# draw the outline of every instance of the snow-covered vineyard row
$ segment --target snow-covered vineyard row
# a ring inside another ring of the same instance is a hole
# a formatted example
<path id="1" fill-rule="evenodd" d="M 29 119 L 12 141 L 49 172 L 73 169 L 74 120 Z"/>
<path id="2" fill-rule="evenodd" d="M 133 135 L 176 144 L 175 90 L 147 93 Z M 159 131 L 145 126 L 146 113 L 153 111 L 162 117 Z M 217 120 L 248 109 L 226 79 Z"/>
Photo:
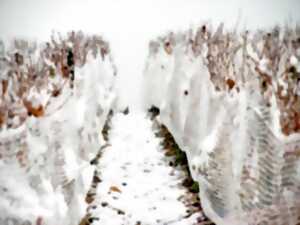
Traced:
<path id="1" fill-rule="evenodd" d="M 85 197 L 91 183 L 94 169 L 90 162 L 104 143 L 102 136 L 100 135 L 108 114 L 116 98 L 114 88 L 114 82 L 116 70 L 109 53 L 109 44 L 100 37 L 84 35 L 80 32 L 72 32 L 66 36 L 54 35 L 48 43 L 40 44 L 20 40 L 16 40 L 4 51 L 2 44 L 0 67 L 1 67 L 0 130 L 0 224 L 78 224 L 85 213 L 86 209 Z"/>
<path id="2" fill-rule="evenodd" d="M 71 32 L 66 36 L 54 35 L 48 43 L 40 44 L 19 40 L 13 41 L 9 47 L 0 42 L 0 224 L 10 221 L 20 224 L 50 225 L 55 224 L 78 224 L 87 215 L 96 224 L 194 224 L 199 218 L 198 212 L 186 220 L 175 221 L 167 213 L 178 214 L 178 218 L 184 218 L 186 207 L 179 201 L 174 201 L 174 207 L 159 201 L 157 206 L 151 195 L 158 198 L 169 196 L 171 201 L 187 192 L 177 189 L 181 174 L 177 169 L 172 172 L 178 174 L 171 179 L 168 175 L 171 169 L 164 165 L 165 159 L 149 122 L 145 116 L 145 112 L 112 117 L 112 134 L 108 146 L 101 133 L 110 111 L 114 110 L 118 98 L 114 85 L 117 71 L 111 56 L 109 44 L 98 36 L 89 36 L 79 32 Z M 204 24 L 197 29 L 179 33 L 171 33 L 150 43 L 149 54 L 143 76 L 142 100 L 146 109 L 158 107 L 160 113 L 156 120 L 171 132 L 180 148 L 185 151 L 192 177 L 201 186 L 199 195 L 205 214 L 217 224 L 256 225 L 260 224 L 281 225 L 300 223 L 300 32 L 299 28 L 275 28 L 269 32 L 261 31 L 239 33 L 235 31 L 226 31 L 221 24 L 217 29 Z M 95 188 L 96 195 L 93 202 L 101 204 L 95 208 L 88 199 L 91 189 Z M 90 163 L 98 154 L 100 163 L 96 167 Z M 93 184 L 99 175 L 103 181 L 94 188 Z M 138 210 L 143 213 L 144 219 L 134 213 Z M 201 224 L 210 224 L 210 221 L 197 221 Z M 159 180 L 147 181 L 147 177 Z M 152 212 L 147 214 L 149 204 Z M 172 183 L 167 185 L 162 179 Z"/>
<path id="3" fill-rule="evenodd" d="M 181 149 L 186 152 L 193 179 L 200 183 L 200 197 L 205 213 L 217 224 L 279 224 L 300 224 L 300 28 L 276 27 L 269 31 L 239 32 L 225 30 L 222 23 L 217 29 L 205 24 L 197 29 L 179 33 L 170 33 L 151 42 L 149 48 L 149 55 L 144 73 L 145 103 L 148 107 L 152 105 L 160 108 L 160 121 L 168 127 Z"/>

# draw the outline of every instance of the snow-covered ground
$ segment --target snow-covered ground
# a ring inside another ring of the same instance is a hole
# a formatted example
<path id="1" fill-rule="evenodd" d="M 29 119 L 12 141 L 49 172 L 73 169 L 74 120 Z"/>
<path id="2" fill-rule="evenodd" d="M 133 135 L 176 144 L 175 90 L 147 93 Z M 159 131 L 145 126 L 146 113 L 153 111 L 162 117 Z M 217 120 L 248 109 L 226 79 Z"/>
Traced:
<path id="1" fill-rule="evenodd" d="M 99 161 L 97 168 L 101 181 L 98 186 L 96 192 L 96 199 L 91 205 L 96 207 L 90 207 L 91 218 L 99 218 L 93 224 L 109 225 L 126 224 L 130 225 L 147 224 L 151 225 L 158 224 L 167 224 L 188 225 L 195 224 L 200 214 L 196 213 L 188 218 L 184 218 L 188 213 L 188 209 L 183 202 L 183 197 L 187 191 L 180 185 L 185 175 L 182 171 L 168 165 L 168 162 L 161 146 L 161 139 L 156 137 L 154 131 L 153 122 L 146 118 L 146 113 L 130 113 L 126 115 L 118 113 L 112 119 L 111 130 L 109 134 L 109 140 L 110 146 L 105 148 Z"/>

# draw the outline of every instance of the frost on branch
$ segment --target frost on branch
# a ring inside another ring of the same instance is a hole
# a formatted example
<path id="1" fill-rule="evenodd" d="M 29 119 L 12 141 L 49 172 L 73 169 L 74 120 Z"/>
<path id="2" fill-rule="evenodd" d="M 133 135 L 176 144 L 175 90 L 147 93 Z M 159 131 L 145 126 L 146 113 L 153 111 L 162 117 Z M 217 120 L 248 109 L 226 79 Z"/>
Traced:
<path id="1" fill-rule="evenodd" d="M 40 44 L 23 40 L 15 40 L 9 45 L 0 44 L 0 209 L 0 225 L 6 221 L 19 221 L 18 224 L 78 224 L 81 218 L 85 213 L 85 204 L 84 199 L 92 180 L 93 168 L 89 162 L 104 142 L 101 133 L 106 118 L 115 100 L 114 80 L 116 73 L 116 69 L 111 57 L 108 43 L 98 36 L 91 36 L 85 35 L 81 32 L 72 32 L 67 35 L 53 34 L 51 41 Z"/>
<path id="2" fill-rule="evenodd" d="M 192 176 L 200 185 L 200 197 L 206 214 L 217 224 L 264 224 L 277 225 L 289 224 L 294 225 L 300 222 L 300 27 L 275 27 L 269 31 L 239 32 L 225 30 L 222 23 L 216 30 L 211 25 L 204 24 L 198 28 L 179 33 L 171 33 L 151 42 L 149 46 L 149 55 L 144 73 L 145 107 L 156 106 L 160 108 L 160 119 L 172 133 L 181 149 L 186 151 Z"/>

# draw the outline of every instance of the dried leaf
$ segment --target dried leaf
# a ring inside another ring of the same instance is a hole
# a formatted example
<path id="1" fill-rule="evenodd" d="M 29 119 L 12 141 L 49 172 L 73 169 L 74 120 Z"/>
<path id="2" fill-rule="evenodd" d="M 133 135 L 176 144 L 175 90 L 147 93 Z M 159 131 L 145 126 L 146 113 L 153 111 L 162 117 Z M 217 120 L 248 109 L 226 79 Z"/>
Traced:
<path id="1" fill-rule="evenodd" d="M 23 101 L 28 113 L 28 115 L 32 115 L 36 117 L 42 117 L 44 114 L 44 107 L 41 105 L 40 104 L 37 108 L 33 107 L 31 102 L 29 101 L 23 100 L 25 101 Z"/>
<path id="2" fill-rule="evenodd" d="M 226 80 L 227 85 L 228 85 L 230 91 L 235 85 L 235 81 L 229 78 L 229 79 Z"/>
<path id="3" fill-rule="evenodd" d="M 114 186 L 111 186 L 110 189 L 110 191 L 115 192 L 117 192 L 121 193 L 121 191 L 118 187 Z"/>

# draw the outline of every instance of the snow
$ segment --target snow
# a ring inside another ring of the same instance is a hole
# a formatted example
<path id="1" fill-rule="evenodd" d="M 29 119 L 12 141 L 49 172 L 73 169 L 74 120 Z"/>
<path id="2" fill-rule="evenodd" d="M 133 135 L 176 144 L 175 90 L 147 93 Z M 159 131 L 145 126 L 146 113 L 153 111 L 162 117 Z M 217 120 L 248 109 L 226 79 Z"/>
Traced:
<path id="1" fill-rule="evenodd" d="M 97 206 L 96 210 L 90 208 L 91 217 L 95 217 L 99 218 L 99 222 L 96 221 L 92 224 L 138 224 L 138 220 L 142 224 L 173 224 L 190 225 L 195 223 L 197 214 L 192 215 L 189 219 L 183 219 L 187 214 L 187 208 L 180 199 L 186 194 L 186 190 L 180 187 L 180 182 L 182 182 L 183 172 L 175 169 L 169 166 L 160 143 L 161 139 L 155 137 L 153 123 L 147 118 L 145 113 L 139 112 L 135 112 L 127 115 L 117 114 L 112 118 L 112 124 L 109 136 L 109 147 L 105 148 L 97 169 L 99 171 L 102 182 L 98 185 L 96 199 L 92 204 Z M 111 190 L 112 187 L 117 187 L 120 192 Z M 118 214 L 118 210 L 124 212 L 124 214 Z"/>

